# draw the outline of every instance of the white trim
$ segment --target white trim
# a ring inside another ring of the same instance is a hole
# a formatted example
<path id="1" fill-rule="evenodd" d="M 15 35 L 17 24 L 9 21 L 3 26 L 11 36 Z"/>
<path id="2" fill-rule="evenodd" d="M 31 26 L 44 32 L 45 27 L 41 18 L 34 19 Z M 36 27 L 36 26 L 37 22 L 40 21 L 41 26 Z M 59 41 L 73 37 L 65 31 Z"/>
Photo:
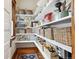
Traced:
<path id="1" fill-rule="evenodd" d="M 31 40 L 27 41 L 15 41 L 15 43 L 34 43 L 34 41 L 29 41 Z"/>
<path id="2" fill-rule="evenodd" d="M 22 16 L 27 17 L 28 16 L 33 17 L 35 15 L 23 14 L 16 14 L 16 16 Z"/>
<path id="3" fill-rule="evenodd" d="M 40 27 L 48 25 L 55 23 L 59 23 L 61 20 L 61 22 L 65 20 L 68 20 L 66 21 L 71 20 L 72 16 L 67 16 L 62 18 L 61 18 L 48 23 L 37 26 L 37 28 Z"/>
<path id="4" fill-rule="evenodd" d="M 35 33 L 18 33 L 15 35 L 33 35 Z"/>
<path id="5" fill-rule="evenodd" d="M 37 47 L 42 54 L 45 59 L 49 59 L 47 55 L 46 57 L 46 54 L 44 52 L 39 46 L 36 42 L 34 42 Z"/>
<path id="6" fill-rule="evenodd" d="M 60 28 L 67 27 L 71 27 L 73 25 L 70 23 L 64 23 L 64 24 L 52 25 L 50 26 L 53 27 Z"/>

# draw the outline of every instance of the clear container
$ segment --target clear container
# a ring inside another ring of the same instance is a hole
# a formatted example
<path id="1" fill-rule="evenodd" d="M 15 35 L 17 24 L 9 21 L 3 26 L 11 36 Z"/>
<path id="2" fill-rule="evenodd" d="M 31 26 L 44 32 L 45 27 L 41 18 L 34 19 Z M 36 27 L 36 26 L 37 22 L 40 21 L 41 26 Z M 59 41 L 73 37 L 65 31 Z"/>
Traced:
<path id="1" fill-rule="evenodd" d="M 61 19 L 63 17 L 65 17 L 69 15 L 69 12 L 67 11 L 62 11 L 60 15 L 61 15 Z"/>

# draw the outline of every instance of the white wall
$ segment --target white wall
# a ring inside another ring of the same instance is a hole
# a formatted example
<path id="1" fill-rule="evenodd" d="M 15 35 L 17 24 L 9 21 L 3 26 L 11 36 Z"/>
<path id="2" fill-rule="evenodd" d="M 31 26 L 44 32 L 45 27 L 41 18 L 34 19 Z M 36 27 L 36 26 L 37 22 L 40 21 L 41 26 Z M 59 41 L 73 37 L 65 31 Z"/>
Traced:
<path id="1" fill-rule="evenodd" d="M 14 44 L 13 47 L 10 48 L 10 43 L 11 35 L 12 31 L 11 33 L 12 29 L 12 25 L 11 27 L 12 23 L 11 24 L 12 20 L 12 2 L 11 4 L 12 0 L 4 0 L 4 59 L 11 59 L 12 54 L 14 53 L 15 48 Z M 13 49 L 13 50 L 12 51 L 12 49 Z"/>

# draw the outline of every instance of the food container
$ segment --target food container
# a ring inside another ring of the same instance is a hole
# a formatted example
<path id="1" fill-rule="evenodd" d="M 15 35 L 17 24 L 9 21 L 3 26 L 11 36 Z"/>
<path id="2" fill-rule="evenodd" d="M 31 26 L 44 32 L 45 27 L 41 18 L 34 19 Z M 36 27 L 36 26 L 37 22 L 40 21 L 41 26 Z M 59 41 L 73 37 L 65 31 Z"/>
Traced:
<path id="1" fill-rule="evenodd" d="M 49 22 L 53 21 L 54 20 L 54 16 L 53 12 L 49 12 L 51 13 L 47 13 L 44 17 L 44 22 L 48 23 Z"/>
<path id="2" fill-rule="evenodd" d="M 45 37 L 49 39 L 53 39 L 53 33 L 51 32 L 53 32 L 52 28 L 48 28 L 46 29 L 45 30 Z"/>
<path id="3" fill-rule="evenodd" d="M 55 20 L 57 20 L 61 18 L 61 12 L 56 12 L 55 15 Z"/>
<path id="4" fill-rule="evenodd" d="M 31 28 L 27 28 L 26 31 L 28 33 L 32 33 L 32 29 Z"/>
<path id="5" fill-rule="evenodd" d="M 62 11 L 60 15 L 62 17 L 60 18 L 65 17 L 69 15 L 68 11 Z"/>
<path id="6" fill-rule="evenodd" d="M 55 20 L 57 20 L 64 17 L 69 16 L 69 12 L 67 11 L 63 11 L 61 12 L 56 12 L 55 15 Z M 71 13 L 70 14 L 71 16 Z"/>
<path id="7" fill-rule="evenodd" d="M 65 27 L 67 28 L 53 28 L 53 30 L 54 40 L 61 43 L 65 45 L 72 46 L 72 40 L 71 36 L 72 38 L 71 32 L 71 28 L 69 27 Z"/>
<path id="8" fill-rule="evenodd" d="M 44 36 L 45 36 L 45 30 L 44 29 L 40 29 L 39 31 L 39 35 Z"/>

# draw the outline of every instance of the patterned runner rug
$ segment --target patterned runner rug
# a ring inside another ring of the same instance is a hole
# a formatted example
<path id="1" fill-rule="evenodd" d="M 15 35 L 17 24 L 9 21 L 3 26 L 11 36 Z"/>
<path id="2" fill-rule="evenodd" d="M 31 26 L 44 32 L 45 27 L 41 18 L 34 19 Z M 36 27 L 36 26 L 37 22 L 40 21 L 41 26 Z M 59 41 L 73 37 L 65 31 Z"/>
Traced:
<path id="1" fill-rule="evenodd" d="M 23 54 L 25 55 L 21 55 L 20 54 L 19 59 L 38 59 L 37 55 L 35 54 Z"/>

